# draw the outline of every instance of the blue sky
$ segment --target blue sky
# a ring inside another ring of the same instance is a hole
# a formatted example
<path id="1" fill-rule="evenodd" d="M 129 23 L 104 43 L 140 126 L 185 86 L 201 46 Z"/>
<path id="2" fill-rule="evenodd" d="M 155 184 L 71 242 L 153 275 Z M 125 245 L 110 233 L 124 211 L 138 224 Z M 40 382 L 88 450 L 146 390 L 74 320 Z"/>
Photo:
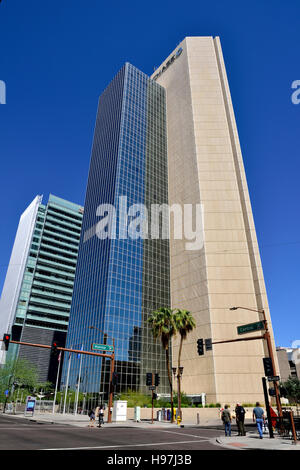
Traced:
<path id="1" fill-rule="evenodd" d="M 248 2 L 225 0 L 211 2 L 166 0 L 113 2 L 66 0 L 59 2 L 2 0 L 0 7 L 0 80 L 5 81 L 7 89 L 7 104 L 0 106 L 0 193 L 1 201 L 0 254 L 0 292 L 3 284 L 20 214 L 38 193 L 48 197 L 49 192 L 83 205 L 86 185 L 98 96 L 126 60 L 150 75 L 185 36 L 220 36 L 239 133 L 262 260 L 276 341 L 277 345 L 289 346 L 295 339 L 300 339 L 299 324 L 299 310 L 300 220 L 299 216 L 300 184 L 299 141 L 300 105 L 291 104 L 292 82 L 300 78 L 300 5 L 299 1 L 255 0 Z"/>

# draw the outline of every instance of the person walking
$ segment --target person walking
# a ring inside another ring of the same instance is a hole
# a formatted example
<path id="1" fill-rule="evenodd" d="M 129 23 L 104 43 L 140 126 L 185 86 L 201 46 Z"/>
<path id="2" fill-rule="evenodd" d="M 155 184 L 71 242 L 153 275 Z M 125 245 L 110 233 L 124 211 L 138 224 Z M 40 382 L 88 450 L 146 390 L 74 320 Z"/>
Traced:
<path id="1" fill-rule="evenodd" d="M 246 434 L 244 423 L 245 419 L 245 412 L 246 414 L 244 407 L 237 403 L 235 410 L 236 420 L 236 421 L 238 428 L 238 436 L 245 436 Z"/>
<path id="2" fill-rule="evenodd" d="M 99 417 L 100 405 L 97 405 L 96 409 L 95 410 L 95 419 L 97 419 Z"/>
<path id="3" fill-rule="evenodd" d="M 229 406 L 227 405 L 225 405 L 225 409 L 222 411 L 221 418 L 224 424 L 225 428 L 225 436 L 227 436 L 231 437 L 231 420 L 232 422 L 231 414 L 229 410 Z"/>
<path id="4" fill-rule="evenodd" d="M 104 423 L 104 409 L 102 405 L 101 404 L 99 411 L 99 429 Z"/>
<path id="5" fill-rule="evenodd" d="M 95 413 L 94 409 L 90 409 L 88 413 L 89 419 L 90 417 L 90 422 L 89 427 L 94 427 L 95 419 Z"/>
<path id="6" fill-rule="evenodd" d="M 263 439 L 263 424 L 265 420 L 265 416 L 264 411 L 260 406 L 260 402 L 256 402 L 256 406 L 253 410 L 253 422 L 257 421 L 256 422 L 257 428 L 259 433 L 260 439 Z"/>

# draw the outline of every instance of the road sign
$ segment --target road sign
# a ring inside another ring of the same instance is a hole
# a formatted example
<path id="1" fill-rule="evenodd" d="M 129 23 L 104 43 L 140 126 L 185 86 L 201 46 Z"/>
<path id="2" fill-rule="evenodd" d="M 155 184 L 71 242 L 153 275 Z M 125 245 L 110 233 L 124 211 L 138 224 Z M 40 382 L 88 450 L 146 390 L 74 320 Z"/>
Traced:
<path id="1" fill-rule="evenodd" d="M 248 324 L 237 327 L 237 332 L 239 335 L 255 331 L 262 330 L 265 328 L 264 321 L 259 321 L 257 322 Z"/>
<path id="2" fill-rule="evenodd" d="M 9 394 L 9 390 L 5 390 L 5 392 L 6 398 Z"/>
<path id="3" fill-rule="evenodd" d="M 94 343 L 92 345 L 92 350 L 99 351 L 104 351 L 113 352 L 114 350 L 113 346 L 109 345 L 106 345 Z"/>
<path id="4" fill-rule="evenodd" d="M 149 390 L 155 390 L 155 386 L 149 386 Z"/>
<path id="5" fill-rule="evenodd" d="M 269 382 L 275 382 L 280 381 L 280 377 L 278 376 L 270 376 L 267 378 Z"/>
<path id="6" fill-rule="evenodd" d="M 36 403 L 36 398 L 34 397 L 27 396 L 26 401 L 25 410 L 24 414 L 26 417 L 27 413 L 32 413 L 32 415 L 34 414 Z"/>

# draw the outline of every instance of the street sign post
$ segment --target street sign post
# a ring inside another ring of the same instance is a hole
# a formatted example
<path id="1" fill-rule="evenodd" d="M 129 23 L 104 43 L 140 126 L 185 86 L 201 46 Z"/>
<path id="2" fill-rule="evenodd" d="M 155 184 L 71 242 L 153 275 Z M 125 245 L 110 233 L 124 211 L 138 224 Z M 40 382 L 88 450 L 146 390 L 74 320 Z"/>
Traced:
<path id="1" fill-rule="evenodd" d="M 36 398 L 34 397 L 29 396 L 26 398 L 26 402 L 24 415 L 25 415 L 26 417 L 27 413 L 32 413 L 32 417 L 34 414 L 36 403 Z"/>
<path id="2" fill-rule="evenodd" d="M 105 351 L 112 352 L 114 351 L 114 347 L 110 345 L 105 345 L 101 344 L 93 343 L 91 347 L 92 350 L 97 351 Z"/>
<path id="3" fill-rule="evenodd" d="M 280 376 L 270 376 L 266 378 L 268 379 L 267 380 L 270 382 L 276 382 L 280 381 Z"/>
<path id="4" fill-rule="evenodd" d="M 239 335 L 249 333 L 251 332 L 265 329 L 265 326 L 264 321 L 259 321 L 257 322 L 239 326 L 237 328 L 237 332 Z"/>

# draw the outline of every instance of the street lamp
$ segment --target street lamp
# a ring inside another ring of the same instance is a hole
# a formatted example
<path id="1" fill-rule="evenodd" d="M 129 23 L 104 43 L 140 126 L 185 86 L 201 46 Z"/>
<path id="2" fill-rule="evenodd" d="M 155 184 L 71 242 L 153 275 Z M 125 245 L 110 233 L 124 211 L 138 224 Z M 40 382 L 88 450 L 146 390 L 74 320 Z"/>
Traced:
<path id="1" fill-rule="evenodd" d="M 184 366 L 179 366 L 178 368 L 174 367 L 172 367 L 173 376 L 175 381 L 176 374 L 177 372 L 177 391 L 178 409 L 178 415 L 180 418 L 180 419 L 182 418 L 181 407 L 181 390 L 180 383 L 183 373 Z"/>
<path id="2" fill-rule="evenodd" d="M 274 377 L 275 376 L 277 375 L 272 344 L 271 339 L 270 333 L 268 327 L 265 311 L 264 309 L 255 309 L 243 307 L 238 307 L 237 306 L 229 308 L 229 310 L 236 310 L 240 309 L 252 311 L 263 315 L 263 319 L 265 332 L 262 338 L 264 338 L 267 342 L 268 353 L 272 363 Z M 279 392 L 278 383 L 275 381 L 273 381 L 276 395 L 276 401 L 278 413 L 281 419 L 282 417 L 282 411 Z"/>

